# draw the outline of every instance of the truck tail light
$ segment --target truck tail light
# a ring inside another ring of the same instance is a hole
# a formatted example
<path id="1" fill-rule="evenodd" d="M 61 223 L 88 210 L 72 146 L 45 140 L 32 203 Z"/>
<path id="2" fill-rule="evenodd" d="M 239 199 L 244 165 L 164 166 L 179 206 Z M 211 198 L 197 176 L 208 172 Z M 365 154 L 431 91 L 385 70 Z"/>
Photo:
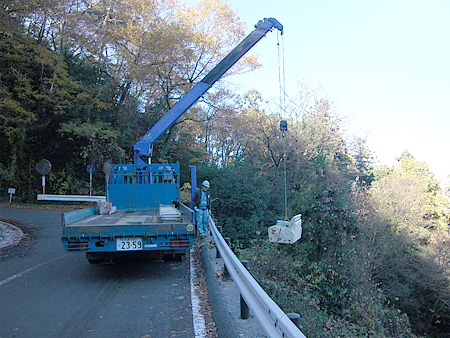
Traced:
<path id="1" fill-rule="evenodd" d="M 67 246 L 67 250 L 70 251 L 88 251 L 88 242 L 68 242 Z"/>
<path id="2" fill-rule="evenodd" d="M 190 244 L 189 239 L 172 239 L 174 240 L 170 240 L 170 248 L 189 248 L 190 246 Z"/>

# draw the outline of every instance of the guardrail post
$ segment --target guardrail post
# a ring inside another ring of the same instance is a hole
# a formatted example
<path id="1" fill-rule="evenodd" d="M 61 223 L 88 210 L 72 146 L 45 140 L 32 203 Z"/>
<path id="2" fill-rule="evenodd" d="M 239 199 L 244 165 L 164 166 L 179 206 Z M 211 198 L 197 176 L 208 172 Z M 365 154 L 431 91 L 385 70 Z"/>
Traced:
<path id="1" fill-rule="evenodd" d="M 240 295 L 240 305 L 241 315 L 241 319 L 248 319 L 250 316 L 250 312 L 249 308 L 241 294 Z M 248 270 L 249 262 L 248 260 L 242 260 L 241 262 L 246 269 Z"/>
<path id="2" fill-rule="evenodd" d="M 218 248 L 216 244 L 216 258 L 220 258 L 220 253 Z M 222 233 L 222 226 L 216 226 L 219 232 Z"/>
<path id="3" fill-rule="evenodd" d="M 300 324 L 300 315 L 296 313 L 288 313 L 286 314 L 289 319 L 300 329 L 302 329 L 301 325 Z"/>
<path id="4" fill-rule="evenodd" d="M 230 275 L 225 264 L 224 265 L 224 271 L 223 273 L 224 277 L 230 277 Z M 230 243 L 230 238 L 224 238 L 225 241 L 228 246 L 230 246 L 231 242 Z"/>

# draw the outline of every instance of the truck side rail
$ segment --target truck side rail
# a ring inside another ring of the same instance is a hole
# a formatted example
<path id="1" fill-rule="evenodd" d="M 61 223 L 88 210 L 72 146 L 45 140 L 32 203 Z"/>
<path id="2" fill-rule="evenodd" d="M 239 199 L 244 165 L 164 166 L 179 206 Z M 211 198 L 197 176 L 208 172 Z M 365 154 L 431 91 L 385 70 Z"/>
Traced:
<path id="1" fill-rule="evenodd" d="M 256 281 L 238 259 L 227 244 L 218 230 L 212 217 L 209 217 L 209 224 L 216 246 L 219 251 L 221 256 L 228 271 L 239 289 L 241 294 L 249 308 L 253 311 L 254 315 L 267 337 L 276 338 L 274 337 L 295 338 L 307 338 L 291 320 L 267 294 Z"/>
<path id="2" fill-rule="evenodd" d="M 194 221 L 194 210 L 189 207 L 186 205 L 180 202 L 179 207 L 179 208 L 183 214 L 189 214 L 192 221 L 193 223 Z"/>
<path id="3" fill-rule="evenodd" d="M 70 224 L 74 223 L 88 217 L 93 216 L 99 213 L 99 209 L 96 205 L 95 207 L 77 210 L 66 213 L 62 213 L 61 215 L 62 221 L 62 226 L 66 226 Z"/>

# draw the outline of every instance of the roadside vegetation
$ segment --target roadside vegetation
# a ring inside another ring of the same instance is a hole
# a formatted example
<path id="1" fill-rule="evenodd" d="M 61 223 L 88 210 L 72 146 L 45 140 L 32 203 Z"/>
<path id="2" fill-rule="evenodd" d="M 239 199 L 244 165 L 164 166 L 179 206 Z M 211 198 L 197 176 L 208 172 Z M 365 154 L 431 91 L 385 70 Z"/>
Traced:
<path id="1" fill-rule="evenodd" d="M 301 313 L 302 331 L 309 337 L 450 337 L 450 189 L 441 186 L 427 166 L 405 150 L 394 167 L 380 167 L 364 139 L 351 138 L 343 132 L 342 118 L 329 101 L 304 85 L 288 102 L 286 112 L 289 129 L 286 137 L 281 136 L 279 108 L 254 91 L 242 95 L 229 91 L 225 83 L 219 83 L 156 143 L 153 162 L 180 162 L 182 169 L 181 185 L 190 181 L 188 165 L 197 165 L 198 180 L 210 179 L 214 215 L 240 257 L 249 260 L 252 274 L 284 311 Z M 75 0 L 19 1 L 5 0 L 0 7 L 0 144 L 0 185 L 2 199 L 7 199 L 7 187 L 16 187 L 15 201 L 32 204 L 41 189 L 41 180 L 34 167 L 44 157 L 52 163 L 52 170 L 46 178 L 47 192 L 55 194 L 89 194 L 89 177 L 85 166 L 94 164 L 94 194 L 104 195 L 104 163 L 131 163 L 133 144 L 181 97 L 245 36 L 245 25 L 225 1 L 203 0 L 190 8 L 175 1 L 89 1 Z M 268 243 L 267 228 L 285 216 L 285 183 L 288 218 L 302 213 L 303 235 L 300 241 L 291 246 Z M 255 57 L 250 55 L 232 69 L 235 74 L 260 67 Z"/>

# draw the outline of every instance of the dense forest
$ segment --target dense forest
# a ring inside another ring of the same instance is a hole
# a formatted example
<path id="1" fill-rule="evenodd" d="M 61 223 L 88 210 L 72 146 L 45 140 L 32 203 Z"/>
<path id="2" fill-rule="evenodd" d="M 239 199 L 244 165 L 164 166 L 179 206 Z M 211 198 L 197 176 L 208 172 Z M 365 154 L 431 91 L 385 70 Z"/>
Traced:
<path id="1" fill-rule="evenodd" d="M 277 109 L 256 91 L 240 94 L 231 91 L 221 82 L 168 131 L 156 144 L 153 163 L 180 162 L 182 169 L 181 184 L 189 182 L 189 164 L 196 164 L 200 181 L 206 178 L 212 182 L 213 212 L 239 257 L 249 259 L 253 275 L 285 312 L 300 313 L 304 333 L 309 337 L 450 337 L 450 194 L 448 188 L 441 187 L 428 167 L 406 150 L 393 167 L 379 166 L 364 139 L 351 138 L 343 132 L 341 118 L 330 102 L 303 88 L 285 107 L 289 129 L 286 138 L 279 131 L 280 116 Z M 53 169 L 47 177 L 47 192 L 57 194 L 89 194 L 89 176 L 85 166 L 95 165 L 94 194 L 104 195 L 104 163 L 132 163 L 132 145 L 181 97 L 245 36 L 245 24 L 224 0 L 201 0 L 191 7 L 174 0 L 3 0 L 0 10 L 0 152 L 1 197 L 5 200 L 7 187 L 16 187 L 16 200 L 32 203 L 41 189 L 40 177 L 35 168 L 40 159 L 49 159 Z M 303 238 L 293 246 L 268 243 L 267 228 L 285 217 L 286 209 L 288 218 L 301 213 L 303 218 Z M 249 72 L 260 66 L 254 56 L 246 56 L 229 73 Z"/>

